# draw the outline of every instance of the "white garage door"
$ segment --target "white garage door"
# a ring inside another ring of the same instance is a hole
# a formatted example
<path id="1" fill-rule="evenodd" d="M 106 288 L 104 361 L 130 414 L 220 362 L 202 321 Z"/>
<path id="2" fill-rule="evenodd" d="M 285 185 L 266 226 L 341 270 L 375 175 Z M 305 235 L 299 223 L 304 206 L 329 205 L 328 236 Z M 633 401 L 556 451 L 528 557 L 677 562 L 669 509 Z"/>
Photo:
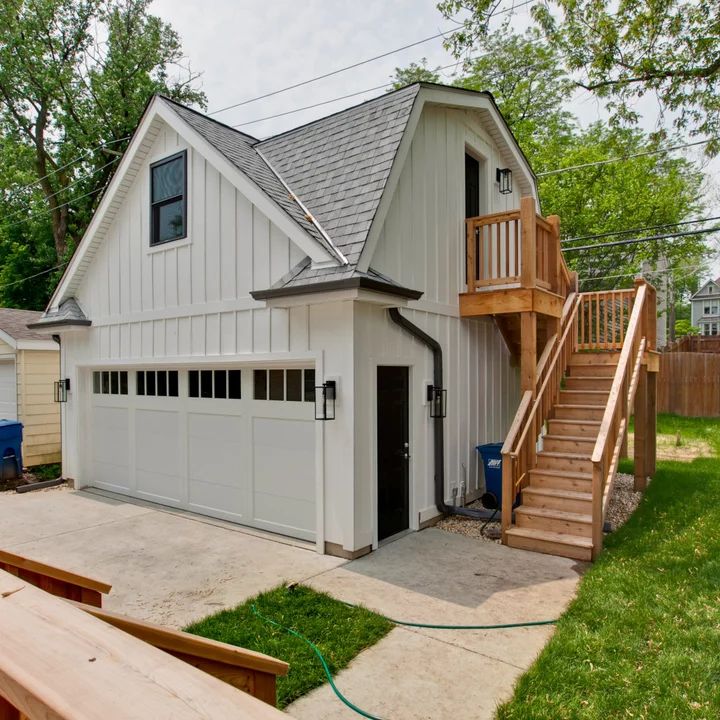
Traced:
<path id="1" fill-rule="evenodd" d="M 10 359 L 8 360 L 0 360 L 0 419 L 17 420 L 17 400 L 16 373 L 14 360 Z"/>
<path id="2" fill-rule="evenodd" d="M 97 487 L 303 539 L 315 540 L 315 429 L 313 395 L 314 370 L 306 368 L 215 368 L 211 369 L 94 371 L 89 378 L 92 411 L 91 440 L 87 447 L 88 483 Z"/>

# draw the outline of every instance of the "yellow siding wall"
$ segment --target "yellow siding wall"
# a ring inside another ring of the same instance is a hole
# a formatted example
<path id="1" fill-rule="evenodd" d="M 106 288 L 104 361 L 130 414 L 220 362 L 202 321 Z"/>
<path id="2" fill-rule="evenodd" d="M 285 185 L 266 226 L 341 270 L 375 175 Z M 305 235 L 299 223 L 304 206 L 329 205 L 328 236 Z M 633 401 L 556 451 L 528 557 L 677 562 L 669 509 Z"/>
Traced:
<path id="1" fill-rule="evenodd" d="M 59 351 L 23 350 L 18 352 L 17 360 L 18 400 L 18 418 L 24 424 L 23 437 L 23 463 L 28 466 L 61 461 L 61 442 L 60 405 L 54 401 L 54 383 L 59 377 Z"/>

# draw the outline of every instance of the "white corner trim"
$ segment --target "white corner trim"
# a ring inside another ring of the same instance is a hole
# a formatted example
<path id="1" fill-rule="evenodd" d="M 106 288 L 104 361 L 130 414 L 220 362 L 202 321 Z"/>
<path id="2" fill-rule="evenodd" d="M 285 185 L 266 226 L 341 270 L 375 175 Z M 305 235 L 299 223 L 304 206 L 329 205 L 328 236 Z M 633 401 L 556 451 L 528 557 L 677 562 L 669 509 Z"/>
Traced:
<path id="1" fill-rule="evenodd" d="M 8 345 L 13 349 L 17 349 L 17 342 L 14 337 L 13 337 L 6 332 L 0 329 L 0 340 L 4 341 Z"/>

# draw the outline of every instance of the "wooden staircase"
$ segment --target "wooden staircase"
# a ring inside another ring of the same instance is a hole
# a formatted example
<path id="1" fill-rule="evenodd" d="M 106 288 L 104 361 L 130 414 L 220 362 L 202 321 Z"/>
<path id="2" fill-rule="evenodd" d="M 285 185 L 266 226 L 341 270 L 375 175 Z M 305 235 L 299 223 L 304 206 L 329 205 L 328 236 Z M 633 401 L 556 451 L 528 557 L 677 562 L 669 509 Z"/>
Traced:
<path id="1" fill-rule="evenodd" d="M 592 456 L 609 396 L 620 353 L 615 352 L 573 353 L 559 393 L 559 400 L 553 405 L 542 440 L 542 449 L 537 454 L 535 467 L 528 472 L 529 481 L 520 494 L 520 505 L 515 508 L 515 526 L 506 531 L 506 541 L 508 546 L 585 560 L 592 560 Z"/>

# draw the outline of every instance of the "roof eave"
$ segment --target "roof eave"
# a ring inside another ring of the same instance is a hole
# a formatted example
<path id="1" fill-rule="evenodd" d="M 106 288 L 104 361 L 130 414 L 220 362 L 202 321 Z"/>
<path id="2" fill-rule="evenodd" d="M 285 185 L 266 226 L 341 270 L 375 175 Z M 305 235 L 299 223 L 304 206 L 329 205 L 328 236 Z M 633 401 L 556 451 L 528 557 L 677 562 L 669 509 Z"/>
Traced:
<path id="1" fill-rule="evenodd" d="M 422 296 L 423 292 L 366 277 L 353 277 L 344 279 L 290 286 L 263 290 L 251 291 L 251 296 L 256 300 L 269 300 L 278 298 L 351 289 L 364 289 L 397 296 L 412 300 L 417 300 Z"/>

